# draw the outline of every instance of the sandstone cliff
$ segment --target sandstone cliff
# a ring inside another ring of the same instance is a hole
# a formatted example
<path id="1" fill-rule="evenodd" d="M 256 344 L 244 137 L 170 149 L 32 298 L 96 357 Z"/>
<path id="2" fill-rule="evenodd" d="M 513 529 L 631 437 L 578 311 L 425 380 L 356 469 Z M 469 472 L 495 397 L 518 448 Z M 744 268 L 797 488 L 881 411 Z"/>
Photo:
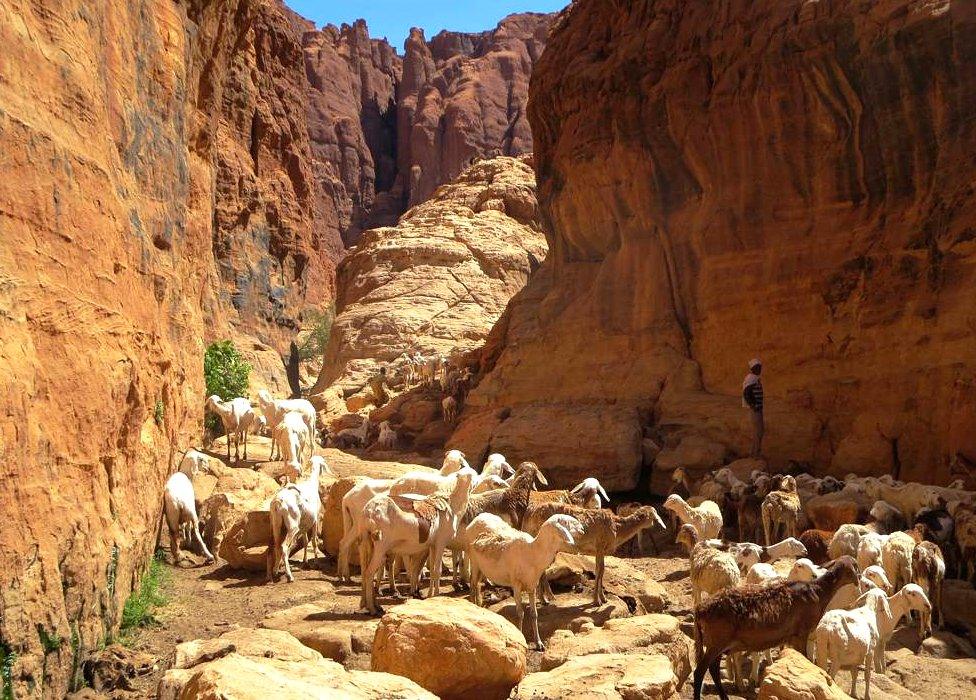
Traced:
<path id="1" fill-rule="evenodd" d="M 744 453 L 748 445 L 748 423 L 738 395 L 748 358 L 761 355 L 767 369 L 767 454 L 776 465 L 791 459 L 810 462 L 819 471 L 899 474 L 901 478 L 944 482 L 956 453 L 976 457 L 976 204 L 972 155 L 976 141 L 976 52 L 976 11 L 973 4 L 900 0 L 864 4 L 836 1 L 579 0 L 560 16 L 532 76 L 529 101 L 541 208 L 552 229 L 549 257 L 497 326 L 485 363 L 494 367 L 471 395 L 453 443 L 476 454 L 486 445 L 514 460 L 534 458 L 564 485 L 595 469 L 612 489 L 632 487 L 657 450 L 640 448 L 643 435 L 655 437 L 670 465 L 676 452 L 705 462 Z"/>
<path id="2" fill-rule="evenodd" d="M 402 71 L 402 60 L 385 40 L 370 39 L 365 22 L 360 20 L 353 25 L 326 26 L 320 32 L 307 25 L 303 34 L 304 56 L 307 79 L 307 107 L 315 176 L 319 184 L 319 208 L 332 214 L 324 224 L 349 244 L 354 243 L 362 229 L 393 222 L 402 209 L 390 193 L 396 177 L 396 91 Z"/>
<path id="3" fill-rule="evenodd" d="M 351 246 L 366 228 L 393 224 L 406 209 L 429 198 L 437 186 L 454 178 L 476 157 L 488 155 L 516 155 L 532 151 L 531 135 L 526 116 L 528 81 L 534 62 L 542 51 L 552 15 L 529 13 L 508 16 L 493 30 L 475 34 L 443 31 L 427 42 L 421 29 L 412 29 L 401 58 L 385 40 L 371 39 L 364 21 L 338 27 L 329 24 L 320 30 L 292 14 L 292 23 L 302 31 L 307 79 L 308 118 L 320 210 L 324 212 L 324 226 Z"/>
<path id="4" fill-rule="evenodd" d="M 337 315 L 322 371 L 313 394 L 335 384 L 351 395 L 362 388 L 380 366 L 398 360 L 403 353 L 421 353 L 424 357 L 470 351 L 480 346 L 512 296 L 524 286 L 531 271 L 547 254 L 535 198 L 534 175 L 528 158 L 501 157 L 479 161 L 450 183 L 439 188 L 429 200 L 409 210 L 395 226 L 365 231 L 359 244 L 341 263 L 338 275 Z"/>
<path id="5" fill-rule="evenodd" d="M 242 331 L 278 344 L 294 330 L 301 307 L 332 296 L 332 255 L 340 243 L 324 238 L 317 223 L 303 103 L 304 75 L 301 45 L 274 1 L 230 0 L 219 3 L 144 0 L 130 3 L 70 2 L 1 3 L 0 150 L 5 171 L 0 193 L 0 443 L 3 467 L 0 507 L 5 522 L 0 540 L 0 637 L 12 663 L 15 696 L 63 697 L 84 654 L 111 635 L 123 603 L 153 550 L 162 486 L 176 452 L 199 434 L 202 417 L 202 357 L 205 340 Z"/>
<path id="6" fill-rule="evenodd" d="M 398 175 L 405 204 L 412 206 L 427 199 L 440 184 L 456 177 L 475 156 L 515 155 L 532 151 L 532 138 L 526 114 L 529 75 L 544 46 L 553 15 L 527 13 L 508 16 L 492 31 L 476 34 L 441 32 L 427 44 L 421 29 L 412 29 L 405 46 L 403 77 L 398 93 L 397 128 Z"/>
<path id="7" fill-rule="evenodd" d="M 219 301 L 239 330 L 284 353 L 301 322 L 301 311 L 330 301 L 334 294 L 334 266 L 343 248 L 337 229 L 328 225 L 337 218 L 332 208 L 323 205 L 320 183 L 313 174 L 312 144 L 306 106 L 307 79 L 301 38 L 280 3 L 274 0 L 253 0 L 241 4 L 220 29 L 236 35 L 236 42 L 219 48 L 208 60 L 227 61 L 226 69 L 219 73 L 208 66 L 203 75 L 204 88 L 214 90 L 203 105 L 207 120 L 215 120 L 214 221 L 213 251 L 220 277 Z"/>

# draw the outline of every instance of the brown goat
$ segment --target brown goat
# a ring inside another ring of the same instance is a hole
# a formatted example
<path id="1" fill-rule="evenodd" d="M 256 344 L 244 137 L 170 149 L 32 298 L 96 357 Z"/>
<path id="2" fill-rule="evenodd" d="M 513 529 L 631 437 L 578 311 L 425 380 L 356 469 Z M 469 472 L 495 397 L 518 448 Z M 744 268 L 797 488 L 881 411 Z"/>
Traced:
<path id="1" fill-rule="evenodd" d="M 761 508 L 765 495 L 760 496 L 752 486 L 744 492 L 737 494 L 729 494 L 728 498 L 729 504 L 735 508 L 737 517 L 739 541 L 758 541 L 761 527 Z"/>
<path id="2" fill-rule="evenodd" d="M 799 540 L 807 548 L 807 557 L 815 564 L 821 566 L 830 560 L 828 552 L 830 542 L 834 535 L 834 531 L 814 529 L 809 529 L 800 534 Z"/>
<path id="3" fill-rule="evenodd" d="M 517 468 L 507 488 L 494 490 L 474 495 L 469 498 L 467 507 L 461 517 L 460 530 L 478 515 L 486 512 L 493 513 L 508 520 L 513 527 L 520 528 L 530 502 L 530 494 L 536 485 L 547 486 L 548 482 L 537 465 L 531 462 L 522 462 Z"/>
<path id="4" fill-rule="evenodd" d="M 700 700 L 706 670 L 710 673 L 721 700 L 729 700 L 721 683 L 720 665 L 723 654 L 734 652 L 759 652 L 786 643 L 805 654 L 808 637 L 821 618 L 831 598 L 843 585 L 856 583 L 859 576 L 853 557 L 844 556 L 830 564 L 823 575 L 809 583 L 787 581 L 767 586 L 745 586 L 722 590 L 695 608 L 695 635 L 697 663 L 694 673 L 694 700 Z"/>
<path id="5" fill-rule="evenodd" d="M 571 515 L 581 522 L 584 530 L 583 535 L 577 538 L 576 543 L 579 552 L 595 557 L 596 578 L 593 603 L 603 605 L 606 601 L 603 589 L 603 580 L 605 568 L 605 557 L 614 553 L 618 547 L 632 539 L 642 530 L 657 526 L 664 530 L 665 526 L 654 508 L 646 505 L 627 516 L 621 517 L 606 509 L 589 509 L 574 505 L 559 503 L 547 503 L 530 510 L 526 516 L 523 530 L 535 536 L 543 524 L 554 514 Z M 540 583 L 544 601 L 551 599 L 551 593 L 544 575 Z"/>

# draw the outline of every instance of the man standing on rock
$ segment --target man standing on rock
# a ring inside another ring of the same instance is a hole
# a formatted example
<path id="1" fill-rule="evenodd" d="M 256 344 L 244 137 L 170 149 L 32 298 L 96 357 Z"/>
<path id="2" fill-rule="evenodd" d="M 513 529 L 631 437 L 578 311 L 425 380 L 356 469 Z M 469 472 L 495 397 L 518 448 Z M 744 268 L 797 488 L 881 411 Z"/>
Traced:
<path id="1" fill-rule="evenodd" d="M 743 406 L 750 409 L 753 427 L 752 459 L 760 459 L 761 450 L 764 433 L 764 397 L 762 383 L 760 377 L 762 366 L 759 358 L 754 358 L 749 363 L 749 372 L 743 381 L 742 396 Z"/>

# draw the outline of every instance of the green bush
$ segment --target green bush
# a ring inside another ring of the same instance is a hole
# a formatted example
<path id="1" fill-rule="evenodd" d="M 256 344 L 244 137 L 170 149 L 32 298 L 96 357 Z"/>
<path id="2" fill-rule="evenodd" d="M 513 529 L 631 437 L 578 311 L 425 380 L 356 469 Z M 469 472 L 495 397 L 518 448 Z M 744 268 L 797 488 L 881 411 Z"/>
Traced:
<path id="1" fill-rule="evenodd" d="M 49 634 L 46 629 L 39 622 L 36 626 L 37 628 L 39 639 L 45 654 L 53 653 L 59 650 L 62 646 L 63 640 L 58 634 Z"/>
<path id="2" fill-rule="evenodd" d="M 166 604 L 167 600 L 161 589 L 169 582 L 169 572 L 158 557 L 154 557 L 151 561 L 148 569 L 140 582 L 138 589 L 129 596 L 124 605 L 120 627 L 120 640 L 124 645 L 131 642 L 134 634 L 138 629 L 148 626 L 156 621 L 153 613 L 156 608 Z"/>
<path id="3" fill-rule="evenodd" d="M 0 641 L 0 679 L 2 679 L 3 687 L 2 696 L 3 700 L 14 700 L 13 687 L 13 676 L 12 669 L 17 657 L 17 653 L 11 649 L 6 642 Z"/>
<path id="4" fill-rule="evenodd" d="M 206 349 L 204 360 L 204 373 L 207 396 L 216 395 L 225 401 L 233 398 L 247 395 L 249 374 L 251 370 L 250 364 L 245 361 L 229 339 L 213 343 Z M 220 427 L 219 418 L 209 413 L 206 419 L 206 427 L 213 432 L 218 432 Z"/>
<path id="5" fill-rule="evenodd" d="M 304 360 L 319 359 L 323 357 L 330 335 L 335 316 L 334 305 L 322 310 L 315 310 L 307 312 L 305 325 L 311 329 L 299 345 L 299 359 Z"/>

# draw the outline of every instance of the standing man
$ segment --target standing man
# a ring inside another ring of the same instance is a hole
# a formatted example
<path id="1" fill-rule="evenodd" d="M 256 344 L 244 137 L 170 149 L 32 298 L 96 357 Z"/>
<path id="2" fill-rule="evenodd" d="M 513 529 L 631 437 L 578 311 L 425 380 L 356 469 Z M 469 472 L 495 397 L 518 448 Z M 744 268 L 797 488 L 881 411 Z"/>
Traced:
<path id="1" fill-rule="evenodd" d="M 761 450 L 764 433 L 764 416 L 763 412 L 764 402 L 763 386 L 760 377 L 762 366 L 759 358 L 754 358 L 749 363 L 749 371 L 743 382 L 742 394 L 743 406 L 750 409 L 753 427 L 752 459 L 760 459 Z"/>

